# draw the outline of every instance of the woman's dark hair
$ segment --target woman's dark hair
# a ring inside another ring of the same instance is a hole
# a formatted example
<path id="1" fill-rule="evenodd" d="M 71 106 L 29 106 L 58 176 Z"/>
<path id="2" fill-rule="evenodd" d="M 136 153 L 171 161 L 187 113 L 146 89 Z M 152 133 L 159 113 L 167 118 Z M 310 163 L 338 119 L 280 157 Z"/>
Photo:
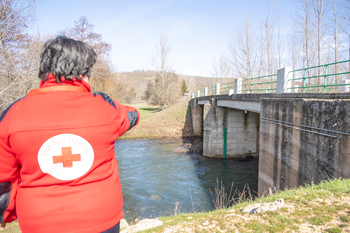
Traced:
<path id="1" fill-rule="evenodd" d="M 91 46 L 83 42 L 64 37 L 57 37 L 57 38 L 47 41 L 44 45 L 41 51 L 40 60 L 39 78 L 44 81 L 48 80 L 48 76 L 51 72 L 59 84 L 61 81 L 61 77 L 63 77 L 67 80 L 73 80 L 72 76 L 77 79 L 81 80 L 81 76 L 80 78 L 79 75 L 86 75 L 90 77 L 90 69 L 96 61 L 97 57 Z"/>

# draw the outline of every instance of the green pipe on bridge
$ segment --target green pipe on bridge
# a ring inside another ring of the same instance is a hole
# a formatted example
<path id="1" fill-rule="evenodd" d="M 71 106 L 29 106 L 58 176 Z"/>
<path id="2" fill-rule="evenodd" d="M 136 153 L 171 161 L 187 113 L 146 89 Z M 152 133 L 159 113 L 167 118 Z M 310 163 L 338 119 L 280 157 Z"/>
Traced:
<path id="1" fill-rule="evenodd" d="M 226 159 L 227 143 L 227 129 L 225 126 L 224 131 L 224 138 L 223 153 L 223 159 Z"/>

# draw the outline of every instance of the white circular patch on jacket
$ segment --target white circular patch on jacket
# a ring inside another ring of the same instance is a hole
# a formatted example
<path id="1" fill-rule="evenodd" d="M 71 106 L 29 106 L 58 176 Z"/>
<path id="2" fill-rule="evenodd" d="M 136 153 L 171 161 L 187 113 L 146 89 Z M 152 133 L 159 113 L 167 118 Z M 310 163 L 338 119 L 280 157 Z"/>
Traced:
<path id="1" fill-rule="evenodd" d="M 41 169 L 43 173 L 49 174 L 57 179 L 62 180 L 72 180 L 80 177 L 87 173 L 92 166 L 94 159 L 94 152 L 92 147 L 88 141 L 81 137 L 77 135 L 71 134 L 61 134 L 50 138 L 43 144 L 39 150 L 38 155 L 38 162 Z"/>

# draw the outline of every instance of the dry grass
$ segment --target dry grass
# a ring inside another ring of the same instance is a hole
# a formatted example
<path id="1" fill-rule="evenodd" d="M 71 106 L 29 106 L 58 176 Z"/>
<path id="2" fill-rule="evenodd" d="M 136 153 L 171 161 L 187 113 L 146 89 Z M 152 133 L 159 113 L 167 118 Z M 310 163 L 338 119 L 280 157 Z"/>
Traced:
<path id="1" fill-rule="evenodd" d="M 253 202 L 244 202 L 227 209 L 220 210 L 207 213 L 200 213 L 180 215 L 160 218 L 164 223 L 163 226 L 143 232 L 164 232 L 168 233 L 179 232 L 264 232 L 335 232 L 350 232 L 350 179 L 336 180 L 328 182 L 323 182 L 319 185 L 311 185 L 278 193 L 267 197 L 258 199 Z M 271 202 L 279 199 L 284 197 L 286 206 L 278 211 L 251 215 L 247 213 L 242 213 L 241 210 L 246 206 L 253 203 L 258 203 Z"/>
<path id="2" fill-rule="evenodd" d="M 229 194 L 227 193 L 224 185 L 221 180 L 220 184 L 218 178 L 214 190 L 214 194 L 210 189 L 210 191 L 214 205 L 216 210 L 224 209 L 228 208 L 233 201 L 232 192 L 233 184 L 235 183 L 232 183 L 231 188 Z"/>
<path id="3" fill-rule="evenodd" d="M 182 138 L 182 130 L 185 124 L 185 119 L 188 105 L 188 101 L 181 101 L 161 111 L 160 112 L 158 107 L 145 104 L 132 105 L 140 111 L 141 119 L 138 125 L 129 131 L 124 134 L 120 139 L 140 139 L 145 138 L 149 139 L 170 138 Z"/>
<path id="4" fill-rule="evenodd" d="M 19 225 L 17 221 L 15 221 L 11 223 L 7 223 L 5 228 L 2 232 L 1 230 L 1 233 L 21 233 L 21 231 L 19 227 Z"/>

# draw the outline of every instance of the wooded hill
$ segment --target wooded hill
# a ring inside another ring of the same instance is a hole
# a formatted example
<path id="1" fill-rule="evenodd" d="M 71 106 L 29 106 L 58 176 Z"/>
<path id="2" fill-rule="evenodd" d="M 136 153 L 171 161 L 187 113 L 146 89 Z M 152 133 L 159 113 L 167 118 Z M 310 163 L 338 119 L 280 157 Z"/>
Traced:
<path id="1" fill-rule="evenodd" d="M 129 82 L 132 82 L 135 87 L 137 91 L 136 98 L 131 102 L 134 103 L 142 102 L 146 101 L 144 97 L 146 92 L 148 83 L 157 75 L 158 71 L 146 70 L 148 71 L 140 70 L 129 72 L 122 72 L 118 74 L 125 77 L 125 80 L 129 80 Z M 210 87 L 215 85 L 215 83 L 224 83 L 231 82 L 235 79 L 225 78 L 216 78 L 184 75 L 176 74 L 178 83 L 182 83 L 183 80 L 185 80 L 186 85 L 190 94 L 198 90 L 202 90 L 206 87 Z M 182 96 L 182 92 L 181 94 L 180 98 Z"/>

